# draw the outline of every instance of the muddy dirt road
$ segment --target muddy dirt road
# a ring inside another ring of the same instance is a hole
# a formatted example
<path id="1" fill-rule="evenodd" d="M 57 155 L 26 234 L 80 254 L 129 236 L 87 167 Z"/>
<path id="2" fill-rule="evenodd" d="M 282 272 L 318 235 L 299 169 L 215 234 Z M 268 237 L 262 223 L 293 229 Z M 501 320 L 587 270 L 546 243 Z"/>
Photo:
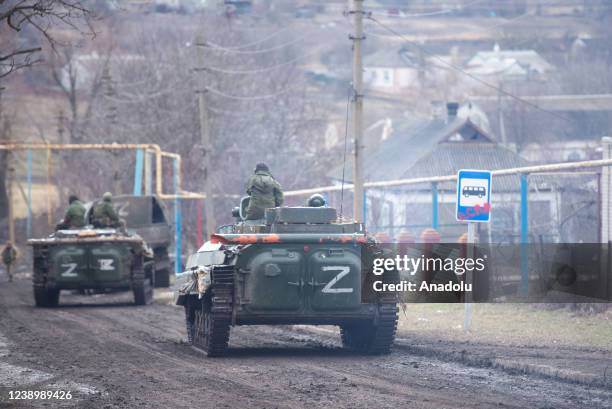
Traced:
<path id="1" fill-rule="evenodd" d="M 29 281 L 18 281 L 11 284 L 0 282 L 0 407 L 85 407 L 90 408 L 143 407 L 176 408 L 185 407 L 222 408 L 307 408 L 318 407 L 341 408 L 486 408 L 490 407 L 539 408 L 612 407 L 612 391 L 599 387 L 593 387 L 523 374 L 511 374 L 495 369 L 473 367 L 412 354 L 409 348 L 398 346 L 391 355 L 379 357 L 353 355 L 340 349 L 338 337 L 331 331 L 312 331 L 303 327 L 241 327 L 232 329 L 229 357 L 208 359 L 180 341 L 184 334 L 182 310 L 172 306 L 159 304 L 143 307 L 132 307 L 129 294 L 90 297 L 62 294 L 60 307 L 55 309 L 34 309 Z M 62 390 L 71 392 L 72 400 L 9 400 L 10 392 L 18 390 Z"/>

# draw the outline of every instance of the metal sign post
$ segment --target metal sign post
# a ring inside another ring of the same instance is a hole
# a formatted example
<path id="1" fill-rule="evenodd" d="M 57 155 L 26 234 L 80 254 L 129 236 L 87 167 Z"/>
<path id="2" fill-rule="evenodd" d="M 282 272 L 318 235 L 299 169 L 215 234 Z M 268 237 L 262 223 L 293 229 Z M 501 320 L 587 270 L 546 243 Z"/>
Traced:
<path id="1" fill-rule="evenodd" d="M 476 223 L 481 222 L 490 222 L 491 198 L 491 172 L 479 170 L 459 170 L 457 178 L 457 195 L 456 218 L 459 221 L 463 221 L 468 222 L 467 231 L 468 235 L 466 244 L 467 248 L 466 257 L 469 259 L 475 257 L 476 229 Z M 471 325 L 472 317 L 472 307 L 473 296 L 472 292 L 466 292 L 464 303 L 464 322 L 463 327 L 465 331 L 468 331 Z M 473 273 L 468 271 L 465 278 L 467 283 L 473 284 Z"/>
<path id="2" fill-rule="evenodd" d="M 473 296 L 472 292 L 466 292 L 464 302 L 464 322 L 463 327 L 464 331 L 469 331 L 471 324 L 472 318 Z M 469 222 L 467 230 L 467 242 L 466 244 L 467 248 L 466 257 L 469 259 L 474 257 L 474 245 L 476 241 L 476 226 L 477 226 L 475 222 Z M 473 283 L 473 273 L 467 270 L 465 279 L 467 283 Z"/>

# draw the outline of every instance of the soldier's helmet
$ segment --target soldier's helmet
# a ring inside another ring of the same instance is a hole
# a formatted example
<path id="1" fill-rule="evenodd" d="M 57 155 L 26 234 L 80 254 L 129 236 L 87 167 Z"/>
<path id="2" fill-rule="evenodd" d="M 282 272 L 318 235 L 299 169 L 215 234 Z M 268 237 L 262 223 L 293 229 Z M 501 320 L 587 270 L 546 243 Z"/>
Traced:
<path id="1" fill-rule="evenodd" d="M 269 167 L 264 163 L 257 163 L 254 171 L 256 172 L 259 171 L 264 171 L 269 172 Z"/>
<path id="2" fill-rule="evenodd" d="M 314 194 L 309 198 L 307 203 L 309 207 L 323 207 L 326 205 L 326 201 L 324 197 L 320 194 Z"/>
<path id="3" fill-rule="evenodd" d="M 112 193 L 108 192 L 105 192 L 103 196 L 103 200 L 107 202 L 113 201 L 112 200 Z"/>

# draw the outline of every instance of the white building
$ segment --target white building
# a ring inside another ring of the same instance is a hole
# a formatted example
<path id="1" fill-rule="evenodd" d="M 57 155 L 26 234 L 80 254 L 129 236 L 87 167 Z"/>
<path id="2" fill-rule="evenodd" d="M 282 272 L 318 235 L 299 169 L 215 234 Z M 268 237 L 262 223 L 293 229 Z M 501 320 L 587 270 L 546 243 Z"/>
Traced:
<path id="1" fill-rule="evenodd" d="M 501 79 L 520 80 L 544 76 L 555 70 L 555 67 L 549 63 L 534 50 L 502 50 L 498 44 L 495 44 L 493 51 L 482 51 L 478 52 L 467 62 L 466 67 L 467 71 L 474 75 L 483 76 L 495 76 Z"/>

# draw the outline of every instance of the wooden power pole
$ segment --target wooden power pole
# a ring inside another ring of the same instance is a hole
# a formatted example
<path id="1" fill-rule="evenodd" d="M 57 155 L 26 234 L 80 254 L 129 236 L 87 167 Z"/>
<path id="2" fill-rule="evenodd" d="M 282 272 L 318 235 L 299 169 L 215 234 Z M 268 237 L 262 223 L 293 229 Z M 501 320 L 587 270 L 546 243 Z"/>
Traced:
<path id="1" fill-rule="evenodd" d="M 203 157 L 202 160 L 204 193 L 206 197 L 204 205 L 206 232 L 207 239 L 210 239 L 211 235 L 215 232 L 215 225 L 212 188 L 211 173 L 211 160 L 213 153 L 213 146 L 210 135 L 209 123 L 206 102 L 206 86 L 204 60 L 204 45 L 205 43 L 203 35 L 199 35 L 195 44 L 198 50 L 198 59 L 199 85 L 198 96 L 201 140 Z"/>
<path id="2" fill-rule="evenodd" d="M 365 223 L 364 205 L 363 170 L 363 98 L 363 77 L 362 54 L 362 42 L 365 38 L 363 34 L 363 0 L 353 0 L 354 7 L 352 11 L 354 22 L 354 33 L 350 37 L 353 42 L 353 77 L 354 99 L 353 124 L 354 134 L 354 158 L 353 169 L 354 199 L 353 214 L 356 221 Z"/>
<path id="3" fill-rule="evenodd" d="M 9 241 L 15 244 L 15 237 L 14 214 L 14 197 L 13 193 L 14 171 L 14 163 L 13 159 L 12 154 L 7 155 L 8 161 L 8 165 L 7 169 L 8 173 L 7 187 L 8 211 L 9 233 Z"/>

